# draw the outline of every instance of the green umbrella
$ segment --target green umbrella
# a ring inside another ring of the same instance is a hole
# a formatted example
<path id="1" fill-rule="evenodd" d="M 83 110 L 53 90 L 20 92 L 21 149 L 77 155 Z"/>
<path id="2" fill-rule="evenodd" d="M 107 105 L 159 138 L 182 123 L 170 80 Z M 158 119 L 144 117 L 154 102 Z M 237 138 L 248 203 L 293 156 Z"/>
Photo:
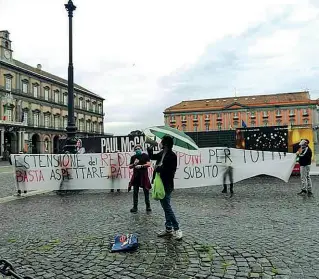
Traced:
<path id="1" fill-rule="evenodd" d="M 195 155 L 199 154 L 199 148 L 192 138 L 188 136 L 183 132 L 178 130 L 179 129 L 172 128 L 168 126 L 156 126 L 148 128 L 144 131 L 144 133 L 146 137 L 149 141 L 155 141 L 156 143 L 160 143 L 162 139 L 165 135 L 171 136 L 173 138 L 174 144 L 173 149 L 176 151 Z"/>

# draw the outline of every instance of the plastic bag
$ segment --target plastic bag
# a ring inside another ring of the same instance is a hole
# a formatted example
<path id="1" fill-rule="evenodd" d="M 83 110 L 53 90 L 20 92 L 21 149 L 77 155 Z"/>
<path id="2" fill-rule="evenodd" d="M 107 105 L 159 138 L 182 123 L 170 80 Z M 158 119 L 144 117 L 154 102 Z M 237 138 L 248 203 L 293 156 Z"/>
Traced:
<path id="1" fill-rule="evenodd" d="M 159 173 L 156 173 L 154 181 L 154 184 L 152 190 L 152 198 L 156 200 L 162 200 L 165 196 L 165 189 L 161 178 Z"/>
<path id="2" fill-rule="evenodd" d="M 120 234 L 115 236 L 114 243 L 111 250 L 113 252 L 124 252 L 133 251 L 137 249 L 138 247 L 138 239 L 137 235 L 133 234 Z"/>

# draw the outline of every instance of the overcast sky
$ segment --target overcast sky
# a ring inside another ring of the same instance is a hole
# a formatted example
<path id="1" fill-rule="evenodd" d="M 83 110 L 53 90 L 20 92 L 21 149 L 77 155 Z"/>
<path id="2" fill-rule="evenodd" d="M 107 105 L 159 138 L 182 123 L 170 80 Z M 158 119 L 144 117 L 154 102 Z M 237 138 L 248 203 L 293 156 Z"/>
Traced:
<path id="1" fill-rule="evenodd" d="M 242 95 L 296 91 L 308 89 L 313 98 L 319 98 L 319 16 L 319 0 L 312 0 L 152 0 L 73 0 L 77 8 L 74 17 L 74 54 L 75 82 L 104 97 L 105 123 L 106 132 L 118 134 L 126 134 L 133 130 L 164 124 L 163 109 L 183 100 L 233 96 L 236 88 L 237 96 Z M 0 30 L 9 30 L 13 42 L 14 58 L 34 66 L 40 63 L 45 70 L 67 79 L 68 53 L 68 20 L 64 5 L 68 0 L 0 0 Z"/>

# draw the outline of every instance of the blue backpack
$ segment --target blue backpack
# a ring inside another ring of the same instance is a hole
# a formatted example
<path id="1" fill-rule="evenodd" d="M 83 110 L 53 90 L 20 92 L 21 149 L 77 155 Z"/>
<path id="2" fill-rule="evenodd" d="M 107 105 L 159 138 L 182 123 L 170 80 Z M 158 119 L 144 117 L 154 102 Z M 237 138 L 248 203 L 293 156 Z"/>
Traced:
<path id="1" fill-rule="evenodd" d="M 112 246 L 111 252 L 124 252 L 133 251 L 137 249 L 138 247 L 138 238 L 136 234 L 119 234 L 115 236 L 114 243 Z"/>

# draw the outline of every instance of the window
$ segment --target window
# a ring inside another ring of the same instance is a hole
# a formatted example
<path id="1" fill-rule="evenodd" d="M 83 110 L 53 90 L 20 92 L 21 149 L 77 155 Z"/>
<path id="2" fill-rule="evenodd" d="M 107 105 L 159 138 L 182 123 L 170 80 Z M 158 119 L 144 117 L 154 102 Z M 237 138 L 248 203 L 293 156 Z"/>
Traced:
<path id="1" fill-rule="evenodd" d="M 281 121 L 277 121 L 276 123 L 278 127 L 279 126 L 281 125 Z"/>
<path id="2" fill-rule="evenodd" d="M 303 115 L 308 115 L 308 109 L 303 109 Z"/>
<path id="3" fill-rule="evenodd" d="M 34 98 L 38 98 L 38 87 L 39 86 L 35 85 L 33 87 L 33 94 Z"/>
<path id="4" fill-rule="evenodd" d="M 54 99 L 55 103 L 59 103 L 59 91 L 55 91 L 54 95 Z"/>
<path id="5" fill-rule="evenodd" d="M 218 113 L 217 116 L 218 119 L 221 119 L 222 117 L 221 113 Z"/>
<path id="6" fill-rule="evenodd" d="M 206 120 L 209 120 L 210 119 L 210 115 L 208 114 L 206 114 L 205 117 Z"/>
<path id="7" fill-rule="evenodd" d="M 93 124 L 93 132 L 96 132 L 97 130 L 97 126 L 95 121 Z"/>
<path id="8" fill-rule="evenodd" d="M 82 109 L 83 109 L 83 100 L 81 97 L 79 100 L 79 108 Z"/>
<path id="9" fill-rule="evenodd" d="M 182 115 L 182 121 L 186 121 L 186 116 L 184 115 Z"/>
<path id="10" fill-rule="evenodd" d="M 49 128 L 50 124 L 50 115 L 49 114 L 45 114 L 44 117 L 44 126 L 45 128 Z"/>
<path id="11" fill-rule="evenodd" d="M 268 117 L 268 111 L 263 111 L 263 117 Z"/>
<path id="12" fill-rule="evenodd" d="M 90 110 L 90 101 L 88 99 L 86 102 L 86 110 Z"/>
<path id="13" fill-rule="evenodd" d="M 289 114 L 292 115 L 296 114 L 295 113 L 294 109 L 291 109 Z"/>
<path id="14" fill-rule="evenodd" d="M 255 117 L 255 112 L 253 110 L 251 113 L 251 117 Z"/>
<path id="15" fill-rule="evenodd" d="M 219 123 L 216 125 L 218 126 L 218 130 L 221 130 L 222 126 L 222 125 L 223 124 Z"/>
<path id="16" fill-rule="evenodd" d="M 304 121 L 304 124 L 308 124 L 308 120 L 306 118 Z"/>
<path id="17" fill-rule="evenodd" d="M 102 111 L 102 105 L 100 103 L 98 106 L 98 113 L 100 113 L 101 115 Z"/>
<path id="18" fill-rule="evenodd" d="M 86 131 L 89 132 L 90 132 L 90 123 L 91 122 L 87 121 L 86 126 Z"/>
<path id="19" fill-rule="evenodd" d="M 171 117 L 171 121 L 175 121 L 175 116 L 173 114 Z"/>
<path id="20" fill-rule="evenodd" d="M 182 130 L 185 131 L 186 131 L 186 125 L 182 125 Z"/>
<path id="21" fill-rule="evenodd" d="M 193 115 L 193 119 L 196 120 L 198 119 L 198 116 L 197 115 Z"/>
<path id="22" fill-rule="evenodd" d="M 251 123 L 251 127 L 255 127 L 256 123 L 254 121 L 252 122 Z"/>
<path id="23" fill-rule="evenodd" d="M 264 126 L 268 126 L 268 122 L 266 120 L 264 123 Z"/>
<path id="24" fill-rule="evenodd" d="M 24 125 L 28 125 L 28 112 L 27 111 L 23 111 L 23 121 Z"/>
<path id="25" fill-rule="evenodd" d="M 295 124 L 293 120 L 291 120 L 290 123 L 291 126 L 295 126 L 293 125 Z"/>
<path id="26" fill-rule="evenodd" d="M 209 124 L 207 123 L 206 122 L 205 127 L 206 131 L 209 131 Z"/>
<path id="27" fill-rule="evenodd" d="M 10 106 L 9 108 L 7 107 L 5 111 L 5 113 L 6 119 L 5 117 L 6 120 L 11 122 L 12 120 L 12 109 Z"/>
<path id="28" fill-rule="evenodd" d="M 44 90 L 44 99 L 48 101 L 49 99 L 49 90 L 50 89 L 46 88 Z"/>
<path id="29" fill-rule="evenodd" d="M 100 123 L 99 126 L 99 130 L 100 134 L 103 134 L 103 123 Z"/>
<path id="30" fill-rule="evenodd" d="M 22 81 L 22 92 L 24 93 L 28 93 L 28 85 L 27 81 Z"/>
<path id="31" fill-rule="evenodd" d="M 64 117 L 63 122 L 63 128 L 65 129 L 66 128 L 68 124 L 68 120 L 67 117 Z"/>
<path id="32" fill-rule="evenodd" d="M 233 116 L 235 117 L 233 118 L 238 118 L 238 112 L 234 112 Z"/>
<path id="33" fill-rule="evenodd" d="M 95 112 L 96 112 L 96 103 L 93 103 L 92 106 L 92 111 Z"/>
<path id="34" fill-rule="evenodd" d="M 81 120 L 79 122 L 79 128 L 80 132 L 83 132 L 84 130 L 84 122 L 85 121 Z"/>
<path id="35" fill-rule="evenodd" d="M 68 104 L 68 97 L 67 93 L 64 93 L 63 96 L 63 104 L 66 105 Z"/>
<path id="36" fill-rule="evenodd" d="M 281 116 L 281 111 L 279 110 L 277 110 L 276 113 L 277 116 Z"/>
<path id="37" fill-rule="evenodd" d="M 194 127 L 194 132 L 197 132 L 198 130 L 198 128 L 196 124 Z"/>
<path id="38" fill-rule="evenodd" d="M 39 125 L 39 113 L 38 112 L 34 112 L 33 117 L 33 125 L 34 127 L 38 127 Z"/>
<path id="39" fill-rule="evenodd" d="M 60 118 L 57 114 L 55 117 L 54 115 L 54 128 L 56 129 L 60 129 Z"/>
<path id="40" fill-rule="evenodd" d="M 12 87 L 12 78 L 10 76 L 6 76 L 5 79 L 5 90 L 10 91 L 11 91 Z"/>

